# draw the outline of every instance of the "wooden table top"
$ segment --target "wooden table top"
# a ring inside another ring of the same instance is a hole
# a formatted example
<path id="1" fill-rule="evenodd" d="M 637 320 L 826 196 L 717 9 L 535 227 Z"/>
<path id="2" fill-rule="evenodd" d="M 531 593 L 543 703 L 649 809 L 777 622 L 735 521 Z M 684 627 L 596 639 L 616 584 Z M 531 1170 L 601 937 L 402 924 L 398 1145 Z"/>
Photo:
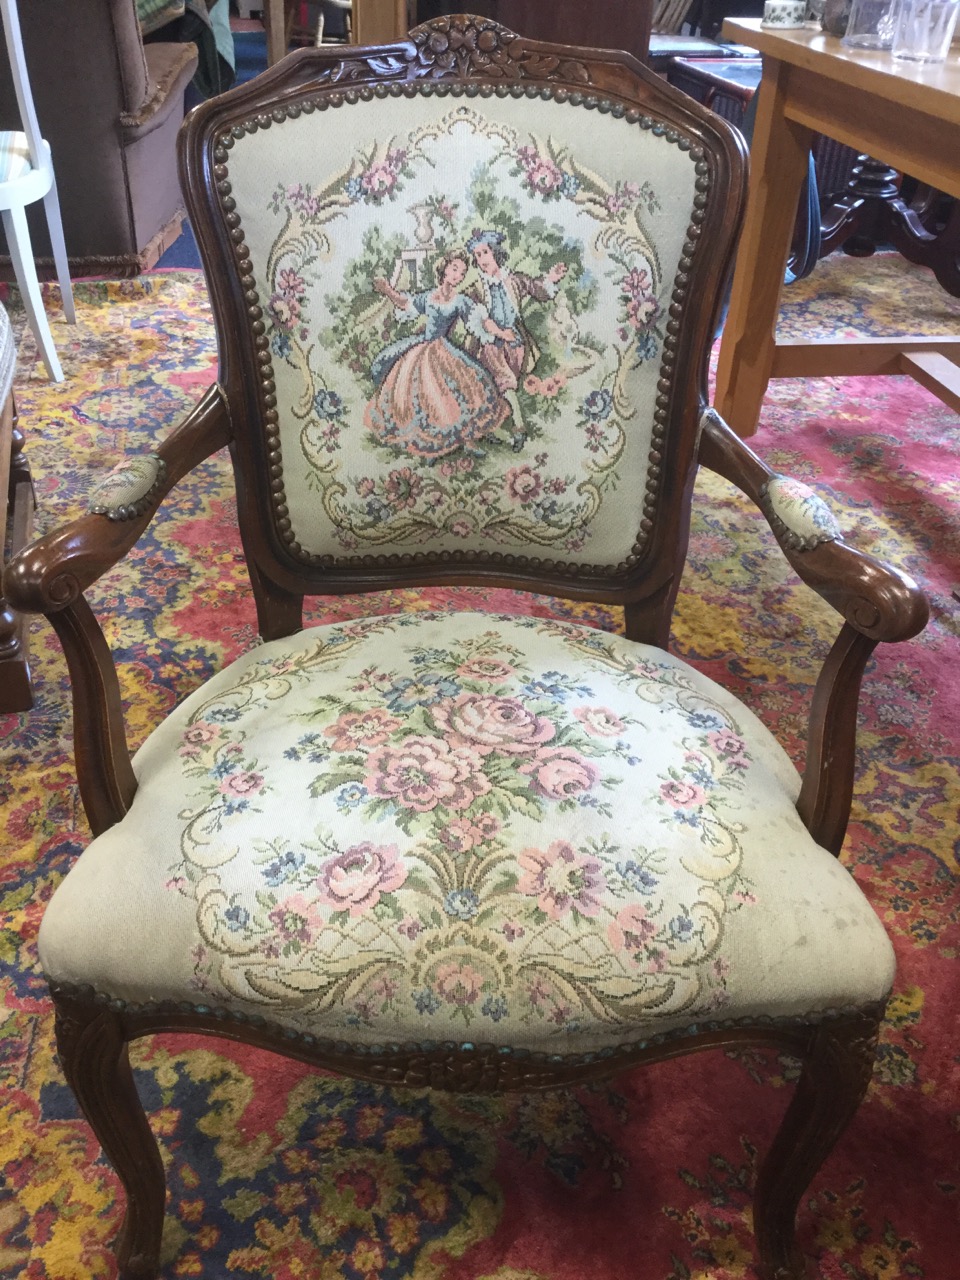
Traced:
<path id="1" fill-rule="evenodd" d="M 960 126 L 960 49 L 954 43 L 944 63 L 926 65 L 895 60 L 889 52 L 847 48 L 840 39 L 811 26 L 787 30 L 761 27 L 761 19 L 726 18 L 723 27 L 723 38 L 750 46 L 765 55 L 824 77 L 918 109 Z"/>

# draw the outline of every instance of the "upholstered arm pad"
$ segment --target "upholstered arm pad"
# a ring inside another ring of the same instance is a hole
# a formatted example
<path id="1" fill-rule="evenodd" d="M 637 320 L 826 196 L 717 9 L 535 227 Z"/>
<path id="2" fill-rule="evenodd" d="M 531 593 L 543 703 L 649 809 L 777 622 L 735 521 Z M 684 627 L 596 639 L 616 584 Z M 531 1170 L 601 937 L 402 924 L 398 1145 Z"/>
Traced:
<path id="1" fill-rule="evenodd" d="M 773 472 L 730 428 L 714 409 L 706 409 L 702 417 L 699 456 L 700 462 L 735 485 L 758 506 L 766 517 L 784 553 L 799 577 L 833 606 L 852 627 L 875 641 L 902 641 L 918 633 L 925 625 L 930 612 L 926 596 L 913 580 L 895 568 L 844 543 L 840 528 L 824 503 L 805 486 Z"/>
<path id="2" fill-rule="evenodd" d="M 117 520 L 106 509 L 90 513 L 35 541 L 11 561 L 3 576 L 3 591 L 7 600 L 21 612 L 56 613 L 71 604 L 108 569 L 121 560 L 136 543 L 163 499 L 184 475 L 230 441 L 228 412 L 220 387 L 215 385 L 151 456 L 158 460 L 149 467 L 149 484 L 136 503 L 120 504 L 135 507 L 137 513 Z M 105 507 L 94 498 L 93 505 Z"/>

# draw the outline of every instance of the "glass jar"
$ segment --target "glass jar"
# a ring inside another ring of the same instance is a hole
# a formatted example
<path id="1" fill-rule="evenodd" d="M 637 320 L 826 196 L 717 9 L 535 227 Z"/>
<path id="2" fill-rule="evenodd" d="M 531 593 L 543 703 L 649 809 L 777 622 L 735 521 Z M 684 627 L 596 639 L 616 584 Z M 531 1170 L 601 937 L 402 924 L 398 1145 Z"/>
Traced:
<path id="1" fill-rule="evenodd" d="M 899 10 L 899 0 L 852 0 L 849 19 L 843 42 L 848 47 L 887 51 L 891 48 Z"/>

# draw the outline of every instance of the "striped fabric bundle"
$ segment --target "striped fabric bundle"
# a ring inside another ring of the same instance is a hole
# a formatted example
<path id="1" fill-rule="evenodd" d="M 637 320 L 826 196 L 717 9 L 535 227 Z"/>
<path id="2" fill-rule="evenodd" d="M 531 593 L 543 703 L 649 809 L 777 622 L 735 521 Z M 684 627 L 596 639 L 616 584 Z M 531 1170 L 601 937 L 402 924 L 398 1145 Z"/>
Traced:
<path id="1" fill-rule="evenodd" d="M 27 139 L 23 132 L 13 131 L 0 131 L 0 182 L 12 181 L 22 176 L 32 168 Z"/>

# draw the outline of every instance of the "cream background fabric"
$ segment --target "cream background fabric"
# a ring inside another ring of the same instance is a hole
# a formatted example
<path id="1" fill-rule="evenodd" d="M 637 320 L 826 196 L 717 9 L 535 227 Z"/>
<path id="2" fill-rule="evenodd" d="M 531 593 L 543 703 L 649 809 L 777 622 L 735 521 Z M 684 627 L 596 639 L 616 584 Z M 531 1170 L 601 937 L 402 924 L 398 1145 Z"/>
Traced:
<path id="1" fill-rule="evenodd" d="M 49 979 L 91 984 L 101 993 L 135 1002 L 168 998 L 243 1009 L 302 1031 L 368 1045 L 455 1039 L 575 1053 L 701 1022 L 755 1015 L 806 1015 L 878 1001 L 893 983 L 893 951 L 872 909 L 842 865 L 813 843 L 795 813 L 798 775 L 769 732 L 727 693 L 674 657 L 582 626 L 481 614 L 425 614 L 317 628 L 252 650 L 187 700 L 148 740 L 135 759 L 140 788 L 128 817 L 89 846 L 53 897 L 40 930 L 40 960 Z M 514 788 L 506 809 L 492 806 L 499 788 Z"/>

